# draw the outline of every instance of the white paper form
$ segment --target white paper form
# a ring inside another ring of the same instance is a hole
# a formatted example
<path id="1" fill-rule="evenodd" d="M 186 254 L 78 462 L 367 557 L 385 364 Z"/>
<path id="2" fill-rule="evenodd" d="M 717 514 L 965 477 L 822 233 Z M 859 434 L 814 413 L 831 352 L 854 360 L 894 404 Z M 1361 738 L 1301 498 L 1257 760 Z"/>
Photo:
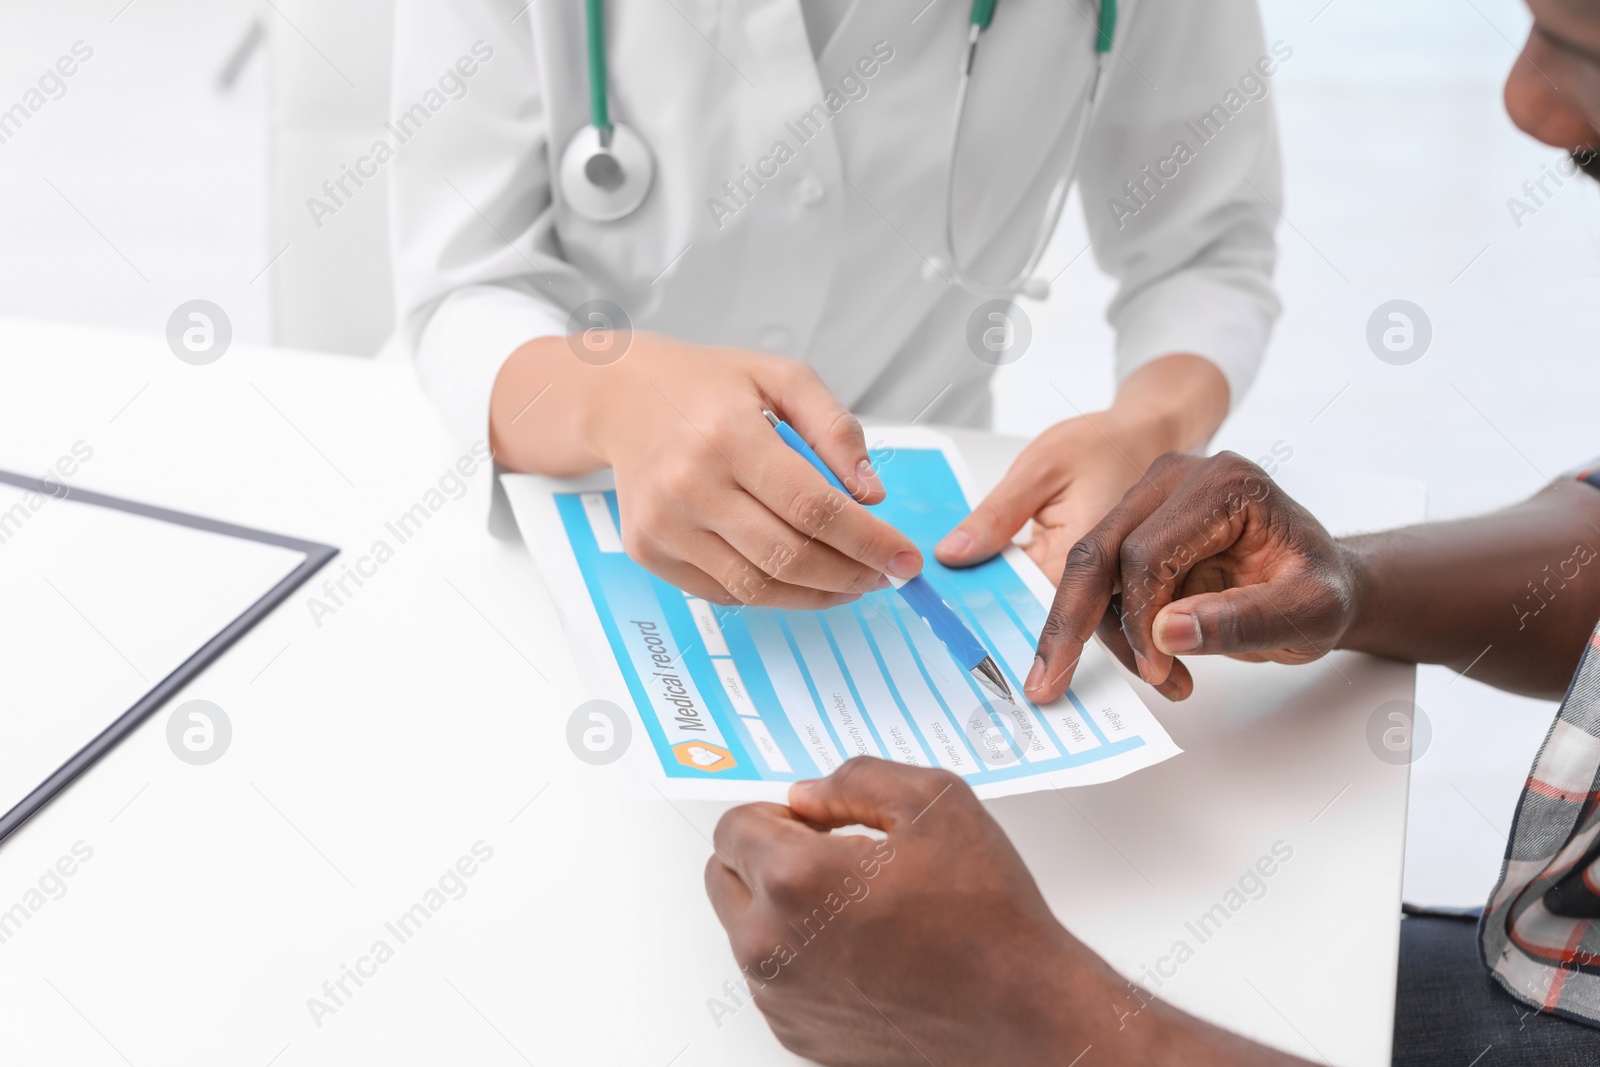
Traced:
<path id="1" fill-rule="evenodd" d="M 948 438 L 924 429 L 880 430 L 874 457 L 889 497 L 873 510 L 923 549 L 929 579 L 1004 669 L 1019 703 L 1007 706 L 980 689 L 891 588 L 821 613 L 713 605 L 652 576 L 622 552 L 621 519 L 608 473 L 572 482 L 519 474 L 502 476 L 520 528 L 554 598 L 589 697 L 607 699 L 636 714 L 633 744 L 650 750 L 637 764 L 668 795 L 730 799 L 781 799 L 792 781 L 828 773 L 855 755 L 871 755 L 912 765 L 944 767 L 964 777 L 984 797 L 1112 780 L 1176 755 L 1179 750 L 1097 644 L 1087 648 L 1068 695 L 1039 708 L 1020 698 L 1054 588 L 1018 548 L 974 569 L 946 569 L 933 558 L 932 546 L 969 511 L 964 464 Z"/>

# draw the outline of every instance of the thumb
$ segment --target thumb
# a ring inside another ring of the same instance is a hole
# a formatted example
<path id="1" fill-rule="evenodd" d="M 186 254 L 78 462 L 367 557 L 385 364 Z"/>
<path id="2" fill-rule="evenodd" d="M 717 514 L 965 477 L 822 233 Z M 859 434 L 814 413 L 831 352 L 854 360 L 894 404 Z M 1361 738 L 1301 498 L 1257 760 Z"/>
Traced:
<path id="1" fill-rule="evenodd" d="M 935 546 L 935 556 L 942 563 L 953 566 L 964 566 L 983 562 L 1004 549 L 1037 509 L 1040 480 L 1013 467 L 975 509 Z"/>
<path id="2" fill-rule="evenodd" d="M 831 829 L 858 824 L 891 833 L 913 821 L 946 790 L 961 783 L 947 772 L 912 767 L 870 757 L 857 757 L 848 761 L 832 774 L 824 778 L 794 783 L 789 792 L 789 806 L 798 816 L 820 828 Z"/>
<path id="3" fill-rule="evenodd" d="M 1199 654 L 1233 654 L 1311 648 L 1319 654 L 1329 649 L 1315 646 L 1326 628 L 1316 599 L 1303 590 L 1299 583 L 1271 582 L 1190 596 L 1167 605 L 1154 617 L 1151 636 L 1157 649 L 1170 655 Z"/>

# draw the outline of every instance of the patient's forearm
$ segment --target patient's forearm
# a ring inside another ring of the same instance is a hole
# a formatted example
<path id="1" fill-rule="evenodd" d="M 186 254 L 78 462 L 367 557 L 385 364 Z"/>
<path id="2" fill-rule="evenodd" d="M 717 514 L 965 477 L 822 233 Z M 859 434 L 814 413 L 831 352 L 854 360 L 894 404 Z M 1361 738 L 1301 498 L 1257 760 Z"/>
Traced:
<path id="1" fill-rule="evenodd" d="M 1083 1055 L 1085 1044 L 1094 1049 L 1099 1063 L 1121 1067 L 1309 1067 L 1308 1062 L 1203 1021 L 1176 1008 L 1129 982 L 1110 995 L 1085 995 L 1081 987 L 1075 996 L 1057 998 L 1054 1016 L 1043 1021 L 1055 1054 L 1042 1061 L 1060 1065 L 1091 1061 Z M 1030 1057 L 1020 1056 L 1008 1062 L 1034 1062 Z"/>
<path id="2" fill-rule="evenodd" d="M 1550 486 L 1526 502 L 1491 515 L 1344 539 L 1359 572 L 1355 622 L 1340 645 L 1406 661 L 1442 664 L 1504 689 L 1553 699 L 1563 693 L 1600 613 L 1600 490 L 1573 480 Z"/>

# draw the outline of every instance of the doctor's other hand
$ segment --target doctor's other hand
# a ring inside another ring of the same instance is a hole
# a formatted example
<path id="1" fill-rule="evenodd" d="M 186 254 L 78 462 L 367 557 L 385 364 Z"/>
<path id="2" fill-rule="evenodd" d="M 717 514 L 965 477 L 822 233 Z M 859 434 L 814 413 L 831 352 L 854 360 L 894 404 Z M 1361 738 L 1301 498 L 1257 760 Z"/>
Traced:
<path id="1" fill-rule="evenodd" d="M 1160 358 L 1137 369 L 1122 383 L 1112 408 L 1056 423 L 1031 442 L 984 500 L 936 546 L 936 557 L 948 566 L 979 564 L 1005 548 L 1030 519 L 1034 523 L 1023 548 L 1052 582 L 1059 580 L 1070 547 L 1112 509 L 1158 455 L 1197 446 L 1211 436 L 1227 412 L 1229 395 L 1226 379 L 1213 363 L 1198 356 L 1178 354 Z"/>
<path id="2" fill-rule="evenodd" d="M 1202 1067 L 1301 1063 L 1196 1021 L 1125 980 L 1057 921 L 1013 845 L 966 784 L 950 773 L 858 756 L 827 778 L 794 784 L 788 806 L 766 803 L 734 807 L 718 823 L 705 875 L 707 891 L 755 1003 L 782 1044 L 794 1053 L 833 1067 L 1055 1065 L 1074 1063 L 1090 1044 L 1102 1050 L 1101 1063 Z M 831 831 L 856 824 L 885 832 L 883 840 Z M 740 986 L 729 982 L 733 1011 L 742 1005 Z"/>
<path id="3" fill-rule="evenodd" d="M 1192 692 L 1192 678 L 1176 655 L 1225 654 L 1239 659 L 1299 664 L 1313 661 L 1339 645 L 1358 615 L 1365 585 L 1355 552 L 1334 539 L 1310 513 L 1276 486 L 1260 467 L 1230 452 L 1208 458 L 1172 453 L 1161 456 L 1115 508 L 1072 548 L 1038 644 L 1037 657 L 1023 688 L 1036 703 L 1052 700 L 1067 688 L 1087 640 L 1096 632 L 1119 660 L 1170 699 L 1182 700 Z"/>
<path id="4" fill-rule="evenodd" d="M 623 357 L 600 365 L 577 358 L 566 337 L 541 338 L 520 347 L 500 370 L 491 399 L 491 441 L 497 461 L 514 469 L 565 477 L 613 467 L 625 551 L 654 574 L 695 595 L 718 603 L 816 609 L 842 604 L 888 583 L 885 575 L 909 579 L 922 569 L 922 556 L 909 539 L 862 507 L 884 498 L 860 425 L 807 364 L 734 348 L 698 345 L 635 331 Z M 763 417 L 763 409 L 774 410 L 806 440 L 855 497 L 846 497 L 785 443 Z"/>

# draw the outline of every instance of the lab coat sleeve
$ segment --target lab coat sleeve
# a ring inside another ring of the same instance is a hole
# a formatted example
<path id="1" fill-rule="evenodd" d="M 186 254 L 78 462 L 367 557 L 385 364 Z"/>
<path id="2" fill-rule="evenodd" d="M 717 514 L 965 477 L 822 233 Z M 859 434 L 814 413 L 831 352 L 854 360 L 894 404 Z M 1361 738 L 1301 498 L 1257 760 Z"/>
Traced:
<path id="1" fill-rule="evenodd" d="M 568 311 L 586 290 L 582 276 L 560 257 L 553 233 L 548 142 L 528 14 L 519 14 L 527 0 L 397 0 L 389 142 L 409 133 L 389 164 L 390 224 L 400 341 L 411 353 L 424 387 L 438 405 L 449 429 L 465 444 L 487 437 L 489 400 L 499 368 L 515 349 L 536 337 L 567 334 Z"/>
<path id="2" fill-rule="evenodd" d="M 1271 282 L 1276 256 L 1274 233 L 1281 201 L 1280 159 L 1273 98 L 1283 63 L 1292 60 L 1292 46 L 1266 44 L 1255 0 L 1138 0 L 1110 58 L 1097 115 L 1088 135 L 1081 184 L 1083 205 L 1096 260 L 1120 285 L 1107 316 L 1115 331 L 1118 382 L 1143 364 L 1170 353 L 1195 353 L 1213 362 L 1226 375 L 1233 404 L 1240 400 L 1256 375 L 1280 306 Z"/>

